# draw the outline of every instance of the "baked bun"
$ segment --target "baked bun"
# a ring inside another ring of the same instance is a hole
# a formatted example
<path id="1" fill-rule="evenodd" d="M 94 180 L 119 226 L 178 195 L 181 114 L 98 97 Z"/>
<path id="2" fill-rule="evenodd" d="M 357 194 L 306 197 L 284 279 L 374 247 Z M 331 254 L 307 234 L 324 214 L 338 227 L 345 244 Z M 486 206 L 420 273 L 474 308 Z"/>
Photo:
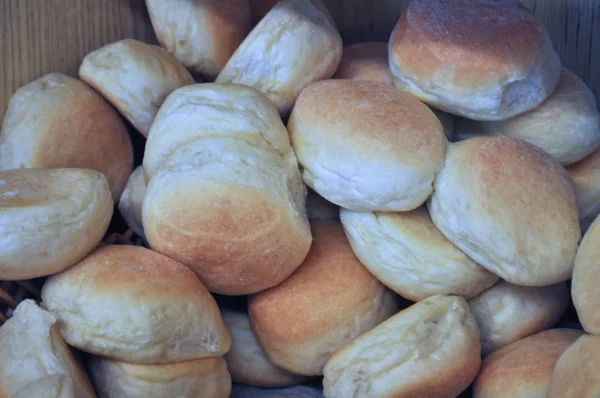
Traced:
<path id="1" fill-rule="evenodd" d="M 146 4 L 154 31 L 161 45 L 186 67 L 210 79 L 214 80 L 251 28 L 251 18 L 248 0 L 227 0 L 223 1 L 211 0 L 184 0 L 173 2 L 158 0 L 146 0 Z"/>
<path id="2" fill-rule="evenodd" d="M 585 233 L 591 224 L 600 213 L 600 147 L 583 160 L 566 168 L 575 184 L 575 189 L 579 214 L 579 220 L 582 233 Z"/>
<path id="3" fill-rule="evenodd" d="M 389 68 L 387 43 L 381 42 L 363 42 L 354 44 L 344 47 L 342 57 L 335 75 L 336 79 L 345 79 L 369 81 L 376 83 L 394 86 L 393 78 Z"/>
<path id="4" fill-rule="evenodd" d="M 395 295 L 373 277 L 354 255 L 345 236 L 341 225 L 337 222 L 314 221 L 312 225 L 313 244 L 304 263 L 288 278 L 277 286 L 249 297 L 248 306 L 251 327 L 265 354 L 275 364 L 293 373 L 311 376 L 321 375 L 326 362 L 335 351 L 350 341 L 378 325 L 396 312 L 398 305 Z"/>
<path id="5" fill-rule="evenodd" d="M 587 398 L 596 398 L 600 396 L 600 379 L 598 376 L 600 369 L 600 337 L 588 335 L 584 335 L 572 344 L 561 356 L 557 362 L 546 394 L 546 398 L 564 398 L 568 397 Z"/>
<path id="6" fill-rule="evenodd" d="M 340 208 L 319 195 L 311 189 L 307 189 L 306 208 L 307 216 L 309 220 L 322 220 L 339 221 Z"/>
<path id="7" fill-rule="evenodd" d="M 478 327 L 466 301 L 462 297 L 437 295 L 426 299 L 397 314 L 371 331 L 354 340 L 335 353 L 327 363 L 324 370 L 324 393 L 329 398 L 343 398 L 357 396 L 401 398 L 408 397 L 456 397 L 467 388 L 477 375 L 481 364 Z"/>
<path id="8" fill-rule="evenodd" d="M 242 385 L 235 385 L 234 383 L 232 390 L 231 398 L 323 398 L 323 394 L 321 390 L 307 386 L 297 386 L 285 388 L 278 388 L 273 389 L 259 388 Z"/>
<path id="9" fill-rule="evenodd" d="M 433 222 L 447 238 L 476 262 L 511 283 L 526 286 L 544 286 L 559 283 L 570 278 L 579 241 L 581 237 L 574 185 L 566 170 L 557 162 L 541 150 L 521 140 L 508 137 L 476 138 L 452 144 L 446 156 L 446 161 L 435 182 L 435 190 L 428 205 Z"/>
<path id="10" fill-rule="evenodd" d="M 90 377 L 100 398 L 110 398 L 125 397 L 129 398 L 168 397 L 186 397 L 229 398 L 231 391 L 231 379 L 224 359 L 216 357 L 166 364 L 151 364 L 147 365 L 131 364 L 94 356 L 90 360 L 88 365 Z"/>
<path id="11" fill-rule="evenodd" d="M 119 211 L 127 225 L 131 230 L 144 239 L 145 237 L 143 229 L 142 210 L 143 202 L 146 195 L 146 184 L 143 167 L 140 165 L 133 171 L 128 180 L 118 205 Z"/>
<path id="12" fill-rule="evenodd" d="M 99 95 L 84 83 L 76 79 L 56 73 L 51 73 L 36 80 L 19 89 L 12 97 L 5 114 L 0 137 L 0 170 L 24 168 L 82 168 L 98 170 L 106 175 L 114 199 L 118 200 L 133 166 L 133 154 L 132 145 L 127 128 L 116 111 Z"/>
<path id="13" fill-rule="evenodd" d="M 142 247 L 123 245 L 107 245 L 99 248 L 85 259 L 67 271 L 49 278 L 42 289 L 43 304 L 59 321 L 59 326 L 67 342 L 84 351 L 118 360 L 142 364 L 175 362 L 221 355 L 227 352 L 231 344 L 231 338 L 224 324 L 216 303 L 204 286 L 189 269 L 173 260 Z"/>
<path id="14" fill-rule="evenodd" d="M 556 363 L 565 350 L 583 334 L 579 331 L 570 329 L 554 329 L 538 333 L 513 343 L 495 352 L 483 361 L 481 370 L 474 384 L 473 398 L 545 398 L 547 389 Z"/>
<path id="15" fill-rule="evenodd" d="M 0 172 L 0 224 L 2 228 L 2 237 L 0 243 L 0 280 L 14 280 L 29 279 L 53 274 L 66 269 L 82 259 L 98 245 L 108 228 L 113 212 L 113 203 L 106 177 L 102 173 L 87 169 L 19 169 Z"/>
<path id="16" fill-rule="evenodd" d="M 316 81 L 329 78 L 334 75 L 342 54 L 342 38 L 328 19 L 328 16 L 310 1 L 304 0 L 280 0 L 250 33 L 238 48 L 219 75 L 215 82 L 222 83 L 231 82 L 254 87 L 263 93 L 275 104 L 282 115 L 286 115 L 290 111 L 303 88 Z"/>
<path id="17" fill-rule="evenodd" d="M 563 165 L 569 165 L 584 159 L 600 145 L 600 114 L 597 109 L 594 95 L 582 80 L 569 70 L 563 68 L 558 85 L 552 94 L 538 107 L 528 112 L 503 121 L 477 121 L 466 119 L 459 119 L 456 127 L 457 135 L 463 138 L 478 136 L 506 136 L 519 138 L 532 144 L 543 150 Z"/>
<path id="18" fill-rule="evenodd" d="M 311 84 L 302 92 L 289 119 L 288 128 L 293 146 L 299 162 L 303 169 L 303 180 L 328 201 L 354 211 L 408 211 L 419 207 L 432 193 L 434 177 L 443 165 L 446 148 L 446 140 L 440 122 L 426 106 L 411 95 L 390 87 L 362 81 L 342 80 L 327 80 Z"/>
<path id="19" fill-rule="evenodd" d="M 415 302 L 437 294 L 453 294 L 460 295 L 468 299 L 474 297 L 494 284 L 499 278 L 477 264 L 444 237 L 434 225 L 425 206 L 409 212 L 389 213 L 355 212 L 341 208 L 340 218 L 353 251 L 360 260 L 376 278 L 403 297 Z"/>
<path id="20" fill-rule="evenodd" d="M 227 366 L 233 382 L 256 386 L 272 388 L 290 386 L 302 383 L 306 378 L 305 376 L 297 375 L 291 373 L 273 364 L 264 354 L 250 327 L 248 315 L 244 313 L 230 310 L 222 309 L 221 312 L 226 326 L 232 337 L 232 344 L 231 348 L 225 356 L 227 362 Z"/>
<path id="21" fill-rule="evenodd" d="M 161 47 L 144 43 L 133 39 L 125 39 L 104 46 L 97 50 L 85 56 L 79 70 L 79 77 L 99 92 L 121 112 L 143 136 L 147 136 L 155 115 L 164 100 L 171 92 L 180 87 L 195 83 L 192 76 L 174 57 Z"/>
<path id="22" fill-rule="evenodd" d="M 56 325 L 56 319 L 50 314 L 37 306 L 33 300 L 25 300 L 19 304 L 11 318 L 0 328 L 0 365 L 0 397 L 42 398 L 94 398 L 95 394 L 85 374 L 80 367 L 60 333 Z"/>
<path id="23" fill-rule="evenodd" d="M 506 345 L 553 326 L 562 318 L 569 304 L 569 292 L 565 283 L 542 287 L 525 287 L 513 285 L 505 281 L 501 281 L 490 289 L 468 301 L 471 309 L 477 320 L 480 329 L 482 353 L 485 356 Z"/>
<path id="24" fill-rule="evenodd" d="M 401 16 L 391 36 L 389 44 L 390 65 L 397 87 L 410 92 L 428 104 L 447 112 L 477 120 L 500 120 L 512 117 L 535 108 L 549 96 L 556 86 L 559 79 L 561 64 L 545 29 L 530 10 L 518 0 L 499 1 L 481 0 L 459 0 L 442 2 L 438 0 L 414 0 Z"/>

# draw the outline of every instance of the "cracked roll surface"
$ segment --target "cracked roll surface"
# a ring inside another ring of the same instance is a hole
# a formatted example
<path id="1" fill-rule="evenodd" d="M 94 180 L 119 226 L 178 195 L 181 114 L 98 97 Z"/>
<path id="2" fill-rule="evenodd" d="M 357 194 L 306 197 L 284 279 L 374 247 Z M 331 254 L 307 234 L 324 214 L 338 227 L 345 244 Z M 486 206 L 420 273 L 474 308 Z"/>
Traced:
<path id="1" fill-rule="evenodd" d="M 432 194 L 434 177 L 443 165 L 447 142 L 440 122 L 429 108 L 411 95 L 390 87 L 362 81 L 340 80 L 327 80 L 311 84 L 301 93 L 288 122 L 288 130 L 299 163 L 303 168 L 303 181 L 330 202 L 355 211 L 408 211 L 419 207 Z"/>
<path id="2" fill-rule="evenodd" d="M 339 222 L 331 221 L 312 221 L 313 243 L 306 259 L 292 275 L 275 287 L 251 296 L 247 302 L 251 327 L 266 356 L 275 364 L 293 373 L 311 376 L 321 375 L 325 363 L 334 352 L 348 342 L 373 328 L 395 313 L 398 308 L 397 297 L 371 275 L 353 254 Z"/>
<path id="3" fill-rule="evenodd" d="M 230 82 L 254 87 L 267 96 L 277 107 L 282 116 L 290 111 L 303 88 L 316 81 L 329 78 L 334 75 L 342 54 L 342 38 L 330 21 L 327 14 L 322 11 L 309 0 L 282 0 L 274 6 L 250 33 L 238 48 L 216 79 L 217 83 Z"/>
<path id="4" fill-rule="evenodd" d="M 142 209 L 143 203 L 146 193 L 146 184 L 143 167 L 140 165 L 133 171 L 128 180 L 118 205 L 119 210 L 128 227 L 140 237 L 145 238 L 143 228 Z"/>
<path id="5" fill-rule="evenodd" d="M 497 281 L 498 277 L 481 267 L 446 239 L 434 225 L 425 206 L 409 212 L 390 213 L 354 212 L 344 209 L 339 213 L 346 234 L 354 252 L 361 261 L 380 281 L 403 297 L 415 302 L 437 294 L 453 294 L 460 295 L 468 299 L 478 295 Z"/>
<path id="6" fill-rule="evenodd" d="M 436 295 L 419 302 L 395 315 L 372 330 L 346 345 L 335 353 L 327 363 L 324 370 L 324 394 L 327 398 L 364 397 L 398 398 L 409 397 L 456 397 L 467 388 L 477 375 L 481 365 L 478 325 L 463 297 Z"/>
<path id="7" fill-rule="evenodd" d="M 113 202 L 106 177 L 102 173 L 87 169 L 18 169 L 0 172 L 0 228 L 2 232 L 0 239 L 0 280 L 20 280 L 50 275 L 66 269 L 82 259 L 98 245 L 108 228 L 113 212 Z"/>
<path id="8" fill-rule="evenodd" d="M 99 171 L 106 174 L 114 200 L 118 200 L 133 166 L 133 155 L 132 144 L 126 127 L 115 110 L 99 95 L 86 84 L 76 79 L 57 73 L 50 73 L 20 88 L 12 97 L 5 115 L 0 136 L 0 170 L 24 168 L 87 168 Z"/>
<path id="9" fill-rule="evenodd" d="M 581 161 L 568 167 L 567 170 L 574 182 L 579 213 L 579 220 L 582 233 L 586 232 L 590 226 L 600 213 L 600 146 L 590 155 Z"/>
<path id="10" fill-rule="evenodd" d="M 414 0 L 399 19 L 389 41 L 390 65 L 397 87 L 410 92 L 427 103 L 447 112 L 477 120 L 502 120 L 533 109 L 545 100 L 555 88 L 559 79 L 561 63 L 544 28 L 533 13 L 518 0 Z"/>
<path id="11" fill-rule="evenodd" d="M 107 245 L 99 248 L 82 261 L 67 271 L 50 277 L 42 289 L 43 306 L 57 318 L 62 333 L 68 343 L 84 351 L 118 360 L 142 364 L 175 362 L 223 355 L 230 348 L 231 338 L 224 324 L 216 303 L 208 291 L 189 269 L 179 263 L 160 254 L 139 246 L 119 245 Z"/>
<path id="12" fill-rule="evenodd" d="M 444 236 L 479 264 L 510 283 L 526 286 L 544 286 L 559 283 L 570 278 L 578 245 L 581 237 L 574 185 L 566 170 L 557 162 L 541 150 L 521 140 L 509 137 L 494 137 L 490 138 L 474 138 L 450 145 L 446 161 L 435 182 L 435 190 L 428 204 L 432 219 Z"/>
<path id="13" fill-rule="evenodd" d="M 0 329 L 0 353 L 2 360 L 0 364 L 0 396 L 14 398 L 92 398 L 96 396 L 85 374 L 62 337 L 57 327 L 55 318 L 48 312 L 38 307 L 34 301 L 29 299 L 20 303 L 15 310 L 13 315 Z"/>
<path id="14" fill-rule="evenodd" d="M 176 89 L 194 83 L 192 76 L 174 57 L 161 47 L 144 43 L 133 39 L 126 39 L 108 44 L 92 52 L 85 56 L 79 69 L 79 77 L 91 86 L 107 99 L 143 136 L 147 137 L 149 131 L 156 113 L 167 96 Z"/>

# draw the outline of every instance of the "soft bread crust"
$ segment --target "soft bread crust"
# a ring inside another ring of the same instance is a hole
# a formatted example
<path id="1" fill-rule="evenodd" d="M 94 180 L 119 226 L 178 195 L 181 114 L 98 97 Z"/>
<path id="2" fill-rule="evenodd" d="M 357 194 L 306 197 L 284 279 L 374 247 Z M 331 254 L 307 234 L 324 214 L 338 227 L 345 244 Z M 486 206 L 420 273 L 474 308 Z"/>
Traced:
<path id="1" fill-rule="evenodd" d="M 227 369 L 227 364 L 223 358 L 216 357 L 166 364 L 152 364 L 144 365 L 115 361 L 100 357 L 92 356 L 88 364 L 90 377 L 100 398 L 107 398 L 188 397 L 219 398 L 229 398 L 231 391 L 231 379 Z"/>
<path id="2" fill-rule="evenodd" d="M 5 170 L 21 168 L 87 168 L 99 171 L 106 174 L 114 200 L 118 200 L 133 166 L 133 155 L 132 144 L 126 127 L 117 112 L 99 95 L 84 83 L 76 79 L 57 73 L 50 73 L 20 88 L 12 97 L 5 114 L 0 137 L 0 169 Z"/>
<path id="3" fill-rule="evenodd" d="M 434 176 L 442 168 L 447 144 L 441 124 L 430 109 L 411 95 L 391 87 L 363 81 L 341 80 L 327 80 L 311 84 L 302 92 L 289 119 L 288 128 L 292 144 L 299 162 L 303 169 L 303 181 L 328 201 L 354 211 L 408 211 L 419 207 L 432 193 Z"/>
<path id="4" fill-rule="evenodd" d="M 118 205 L 119 210 L 128 227 L 140 237 L 145 238 L 143 229 L 142 208 L 144 199 L 146 195 L 146 184 L 143 166 L 140 165 L 133 171 L 128 180 Z"/>
<path id="5" fill-rule="evenodd" d="M 231 398 L 323 398 L 322 390 L 307 386 L 296 386 L 284 388 L 266 389 L 259 388 L 242 385 L 233 385 Z"/>
<path id="6" fill-rule="evenodd" d="M 250 33 L 238 48 L 219 75 L 215 82 L 220 83 L 231 82 L 254 87 L 267 96 L 277 107 L 283 116 L 290 111 L 302 89 L 313 82 L 331 77 L 335 72 L 342 55 L 342 40 L 340 35 L 324 13 L 309 0 L 282 0 L 274 6 Z"/>
<path id="7" fill-rule="evenodd" d="M 102 173 L 87 169 L 17 169 L 0 172 L 0 224 L 2 231 L 0 238 L 0 280 L 16 280 L 27 279 L 50 275 L 66 269 L 82 259 L 98 245 L 108 228 L 113 212 L 113 202 L 106 177 Z"/>
<path id="8" fill-rule="evenodd" d="M 341 208 L 340 216 L 346 235 L 355 254 L 374 276 L 403 297 L 415 302 L 437 294 L 457 294 L 469 299 L 479 294 L 497 282 L 498 277 L 477 264 L 444 237 L 434 225 L 425 206 L 409 212 L 388 213 L 372 212 L 354 212 Z"/>
<path id="9" fill-rule="evenodd" d="M 389 41 L 390 65 L 397 87 L 410 92 L 425 102 L 447 112 L 477 120 L 502 120 L 535 108 L 549 96 L 556 86 L 560 75 L 561 63 L 544 28 L 531 11 L 518 0 L 501 1 L 495 0 L 456 0 L 450 1 L 428 0 L 413 0 L 396 25 Z"/>
<path id="10" fill-rule="evenodd" d="M 459 396 L 476 377 L 481 364 L 478 326 L 466 302 L 462 297 L 437 295 L 426 299 L 402 311 L 374 329 L 351 342 L 335 353 L 327 363 L 324 370 L 324 393 L 327 398 L 358 397 L 405 398 L 430 397 L 447 398 Z"/>
<path id="11" fill-rule="evenodd" d="M 309 188 L 307 191 L 306 208 L 307 216 L 309 220 L 322 220 L 339 221 L 340 207 L 328 201 Z"/>
<path id="12" fill-rule="evenodd" d="M 515 342 L 495 352 L 483 361 L 481 370 L 474 384 L 473 398 L 544 398 L 557 361 L 567 348 L 577 340 L 583 333 L 579 331 L 570 329 L 553 329 L 536 334 Z"/>
<path id="13" fill-rule="evenodd" d="M 528 112 L 503 121 L 477 121 L 466 119 L 459 119 L 456 128 L 456 134 L 462 137 L 484 136 L 506 136 L 519 138 L 532 144 L 543 150 L 563 165 L 569 165 L 584 159 L 600 145 L 600 114 L 596 107 L 596 101 L 593 93 L 579 77 L 567 69 L 563 69 L 558 85 L 552 94 L 538 107 Z"/>
<path id="14" fill-rule="evenodd" d="M 469 301 L 469 305 L 478 322 L 481 338 L 482 354 L 486 356 L 500 348 L 525 337 L 554 326 L 563 316 L 569 304 L 569 293 L 566 283 L 542 287 L 526 287 L 513 285 L 505 281 L 501 281 L 485 292 Z"/>
<path id="15" fill-rule="evenodd" d="M 509 137 L 475 138 L 452 144 L 449 149 L 444 167 L 437 176 L 434 193 L 428 205 L 433 222 L 448 239 L 480 265 L 511 283 L 526 286 L 544 286 L 559 283 L 570 278 L 579 241 L 581 237 L 574 185 L 566 170 L 557 162 L 541 150 L 521 140 Z"/>
<path id="16" fill-rule="evenodd" d="M 290 386 L 302 383 L 307 377 L 291 373 L 273 364 L 264 354 L 255 336 L 251 329 L 248 314 L 230 310 L 222 309 L 221 312 L 226 326 L 232 337 L 232 344 L 231 348 L 225 356 L 227 363 L 227 367 L 234 383 L 263 387 L 283 387 Z"/>
<path id="17" fill-rule="evenodd" d="M 576 195 L 579 212 L 579 220 L 582 233 L 586 232 L 592 223 L 600 213 L 600 147 L 583 160 L 566 168 L 575 184 Z"/>
<path id="18" fill-rule="evenodd" d="M 186 67 L 210 79 L 214 80 L 251 28 L 251 15 L 248 0 L 186 0 L 174 2 L 159 0 L 146 0 L 146 4 L 154 31 L 160 44 L 180 62 Z"/>
<path id="19" fill-rule="evenodd" d="M 397 311 L 398 307 L 394 294 L 374 278 L 353 254 L 339 222 L 314 221 L 312 225 L 313 243 L 305 261 L 292 275 L 280 284 L 266 291 L 250 296 L 248 306 L 251 327 L 266 355 L 273 363 L 293 373 L 312 376 L 321 375 L 326 362 L 335 351 L 362 334 L 370 330 L 388 318 Z"/>
<path id="20" fill-rule="evenodd" d="M 180 263 L 142 247 L 123 245 L 110 245 L 101 247 L 69 270 L 49 278 L 42 289 L 43 304 L 59 321 L 59 326 L 67 342 L 73 346 L 90 353 L 132 363 L 167 363 L 222 355 L 230 348 L 231 338 L 224 324 L 215 300 L 192 272 Z"/>
<path id="21" fill-rule="evenodd" d="M 600 337 L 588 335 L 584 335 L 569 347 L 561 356 L 556 364 L 546 395 L 547 398 L 563 398 L 567 397 L 588 398 L 595 398 L 600 396 L 600 380 L 598 376 L 600 373 Z"/>
<path id="22" fill-rule="evenodd" d="M 95 89 L 123 114 L 142 135 L 147 136 L 154 117 L 165 98 L 177 88 L 195 83 L 192 76 L 174 57 L 161 47 L 144 43 L 133 39 L 126 39 L 108 44 L 86 55 L 82 62 L 79 71 L 80 78 Z"/>
<path id="23" fill-rule="evenodd" d="M 393 77 L 389 68 L 387 43 L 381 42 L 363 42 L 350 45 L 343 49 L 343 54 L 334 78 L 341 79 L 362 80 L 392 86 L 394 85 Z"/>
<path id="24" fill-rule="evenodd" d="M 34 300 L 25 300 L 18 305 L 12 317 L 0 329 L 0 391 L 0 397 L 15 398 L 92 398 L 96 396 L 85 374 L 80 367 L 61 335 L 56 325 L 56 319 L 49 313 L 38 307 Z"/>

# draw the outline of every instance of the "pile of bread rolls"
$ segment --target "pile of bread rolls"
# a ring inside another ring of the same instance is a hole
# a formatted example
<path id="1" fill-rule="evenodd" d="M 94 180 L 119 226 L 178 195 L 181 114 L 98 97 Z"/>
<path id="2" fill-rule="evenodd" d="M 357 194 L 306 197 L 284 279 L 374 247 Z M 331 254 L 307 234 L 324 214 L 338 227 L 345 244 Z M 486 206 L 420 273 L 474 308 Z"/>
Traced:
<path id="1" fill-rule="evenodd" d="M 145 0 L 159 46 L 127 38 L 97 49 L 82 60 L 78 78 L 52 72 L 16 91 L 5 113 L 0 139 L 0 281 L 45 278 L 40 301 L 24 300 L 0 331 L 0 397 L 100 398 L 159 397 L 325 397 L 329 398 L 442 397 L 600 397 L 600 292 L 600 216 L 600 117 L 594 95 L 574 73 L 562 67 L 544 27 L 519 0 L 413 0 L 400 17 L 388 43 L 366 42 L 344 46 L 334 20 L 321 0 L 250 1 L 246 0 Z M 112 244 L 104 239 L 121 219 L 145 244 Z M 563 321 L 571 300 L 581 323 L 574 326 Z M 144 147 L 134 147 L 129 132 L 144 136 Z M 134 151 L 144 154 L 141 164 L 134 164 Z"/>

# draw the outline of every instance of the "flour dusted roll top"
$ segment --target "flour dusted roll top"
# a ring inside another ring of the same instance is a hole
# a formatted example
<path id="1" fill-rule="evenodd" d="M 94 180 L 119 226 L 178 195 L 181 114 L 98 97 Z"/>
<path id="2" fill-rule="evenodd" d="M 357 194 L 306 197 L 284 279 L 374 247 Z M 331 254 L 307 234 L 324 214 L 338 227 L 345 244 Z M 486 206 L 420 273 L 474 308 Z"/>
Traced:
<path id="1" fill-rule="evenodd" d="M 600 146 L 590 155 L 581 161 L 568 167 L 567 170 L 574 182 L 575 186 L 579 214 L 580 228 L 584 234 L 592 223 L 600 213 Z"/>

